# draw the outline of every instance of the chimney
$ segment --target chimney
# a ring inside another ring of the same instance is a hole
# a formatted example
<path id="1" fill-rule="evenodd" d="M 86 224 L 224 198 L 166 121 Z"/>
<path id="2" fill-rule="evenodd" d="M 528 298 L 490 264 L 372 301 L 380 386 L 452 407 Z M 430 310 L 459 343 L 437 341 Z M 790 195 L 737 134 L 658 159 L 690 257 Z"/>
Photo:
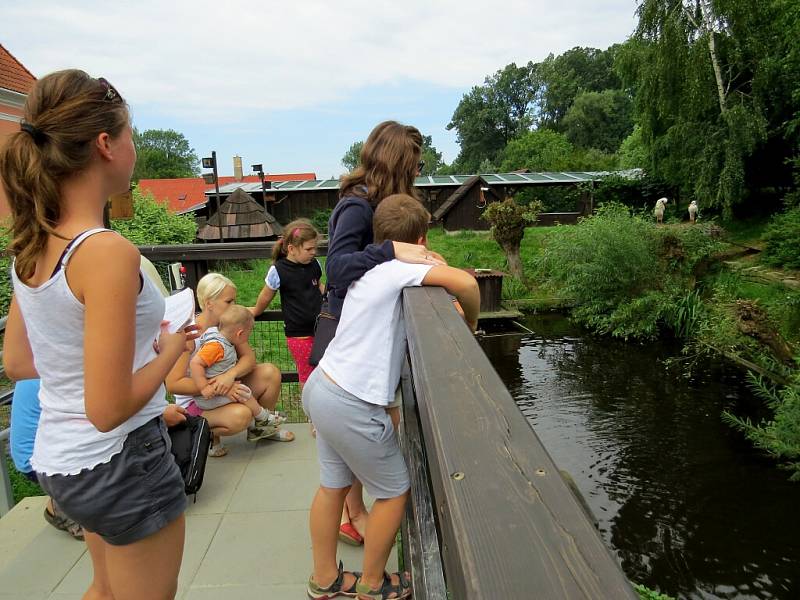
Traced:
<path id="1" fill-rule="evenodd" d="M 235 181 L 239 182 L 243 180 L 242 158 L 237 155 L 233 157 L 234 177 Z"/>

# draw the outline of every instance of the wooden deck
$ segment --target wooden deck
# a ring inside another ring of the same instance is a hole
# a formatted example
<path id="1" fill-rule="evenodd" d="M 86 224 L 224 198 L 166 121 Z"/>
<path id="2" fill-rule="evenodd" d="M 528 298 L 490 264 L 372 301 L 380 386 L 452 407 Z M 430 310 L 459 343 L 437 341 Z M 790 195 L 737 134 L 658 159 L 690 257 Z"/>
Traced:
<path id="1" fill-rule="evenodd" d="M 282 600 L 306 597 L 306 582 L 312 568 L 311 545 L 308 527 L 309 506 L 319 481 L 315 444 L 306 423 L 288 426 L 298 438 L 290 443 L 262 441 L 257 444 L 248 444 L 242 435 L 225 439 L 230 451 L 225 458 L 209 459 L 204 485 L 195 504 L 191 504 L 186 514 L 187 525 L 186 542 L 177 598 L 188 600 Z M 91 563 L 84 544 L 53 528 L 41 517 L 45 498 L 27 498 L 0 520 L 0 600 L 79 600 L 88 586 L 91 576 Z M 362 549 L 339 544 L 339 555 L 347 568 L 360 569 Z M 395 571 L 397 562 L 394 553 L 389 564 Z"/>

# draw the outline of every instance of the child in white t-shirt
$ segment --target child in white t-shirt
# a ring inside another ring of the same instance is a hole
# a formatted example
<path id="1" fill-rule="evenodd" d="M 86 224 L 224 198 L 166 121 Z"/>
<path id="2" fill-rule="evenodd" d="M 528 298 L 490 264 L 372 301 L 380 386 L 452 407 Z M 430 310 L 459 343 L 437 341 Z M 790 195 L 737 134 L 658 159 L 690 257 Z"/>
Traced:
<path id="1" fill-rule="evenodd" d="M 303 390 L 303 403 L 306 413 L 317 426 L 317 441 L 321 483 L 311 507 L 311 533 L 314 558 L 314 571 L 308 583 L 308 595 L 313 598 L 360 594 L 381 598 L 407 598 L 411 593 L 409 575 L 403 572 L 384 577 L 386 561 L 401 521 L 410 484 L 407 469 L 400 451 L 392 420 L 384 408 L 392 402 L 399 379 L 406 343 L 402 306 L 402 291 L 404 287 L 426 285 L 442 286 L 460 301 L 469 328 L 475 330 L 480 302 L 476 280 L 464 271 L 445 266 L 410 264 L 392 259 L 373 268 L 348 288 L 336 335 Z M 344 500 L 355 475 L 375 500 L 369 519 L 369 536 L 365 539 L 363 574 L 357 583 L 353 574 L 336 567 L 336 540 Z M 430 216 L 418 200 L 405 195 L 393 195 L 379 203 L 374 216 L 375 243 L 386 240 L 424 244 Z"/>

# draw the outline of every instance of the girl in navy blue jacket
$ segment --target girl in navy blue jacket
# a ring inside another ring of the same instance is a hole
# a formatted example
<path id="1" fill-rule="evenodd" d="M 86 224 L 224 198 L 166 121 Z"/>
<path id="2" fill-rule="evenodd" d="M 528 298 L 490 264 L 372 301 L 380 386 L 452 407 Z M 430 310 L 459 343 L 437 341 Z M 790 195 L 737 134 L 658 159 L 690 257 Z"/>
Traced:
<path id="1" fill-rule="evenodd" d="M 340 185 L 340 199 L 329 220 L 329 245 L 326 263 L 327 290 L 330 313 L 339 318 L 348 286 L 375 266 L 395 258 L 408 263 L 444 265 L 442 257 L 420 245 L 389 241 L 374 245 L 372 224 L 374 210 L 383 199 L 394 194 L 406 194 L 419 199 L 413 182 L 422 168 L 421 158 L 423 137 L 417 128 L 392 121 L 385 121 L 376 126 L 365 141 L 360 156 L 360 164 L 353 172 L 342 177 Z M 345 503 L 340 530 L 340 540 L 360 546 L 366 528 L 367 510 L 363 502 L 361 482 L 355 480 Z M 399 403 L 389 410 L 396 427 L 399 419 Z"/>

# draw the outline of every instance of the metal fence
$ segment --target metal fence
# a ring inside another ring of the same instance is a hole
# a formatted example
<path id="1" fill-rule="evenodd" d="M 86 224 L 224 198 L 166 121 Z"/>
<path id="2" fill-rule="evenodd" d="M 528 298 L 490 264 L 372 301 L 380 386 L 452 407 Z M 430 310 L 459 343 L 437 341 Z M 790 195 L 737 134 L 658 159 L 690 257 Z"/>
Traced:
<path id="1" fill-rule="evenodd" d="M 256 319 L 256 323 L 250 341 L 256 355 L 257 362 L 269 362 L 275 364 L 281 370 L 282 376 L 281 395 L 277 409 L 287 415 L 288 421 L 294 423 L 308 421 L 302 409 L 298 380 L 294 363 L 286 344 L 282 319 L 282 311 L 267 311 Z M 8 458 L 8 445 L 10 434 L 10 416 L 13 393 L 13 381 L 0 392 L 0 517 L 14 506 L 13 490 L 10 482 L 9 469 L 14 469 Z M 6 320 L 5 316 L 0 321 L 0 336 L 4 332 Z M 4 371 L 2 367 L 2 352 L 0 352 L 0 378 L 4 378 Z"/>

